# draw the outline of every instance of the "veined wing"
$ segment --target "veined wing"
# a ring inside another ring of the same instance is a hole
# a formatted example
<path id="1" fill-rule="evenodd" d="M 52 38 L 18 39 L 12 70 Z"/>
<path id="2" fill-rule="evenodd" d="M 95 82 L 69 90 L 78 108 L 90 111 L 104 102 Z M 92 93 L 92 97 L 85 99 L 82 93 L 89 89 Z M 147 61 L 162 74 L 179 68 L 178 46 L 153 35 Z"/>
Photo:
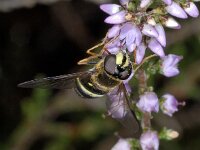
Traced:
<path id="1" fill-rule="evenodd" d="M 28 81 L 18 84 L 18 87 L 27 88 L 45 88 L 62 89 L 68 89 L 74 87 L 75 81 L 76 78 L 79 77 L 83 78 L 92 73 L 92 71 L 87 71 L 85 72 L 81 72 L 69 74 L 57 76 L 52 77 L 48 77 L 39 79 L 36 79 Z"/>
<path id="2" fill-rule="evenodd" d="M 109 98 L 106 103 L 108 111 L 112 118 L 116 119 L 117 120 L 124 126 L 133 134 L 136 134 L 140 129 L 139 121 L 137 120 L 134 112 L 131 108 L 130 106 L 130 102 L 127 91 L 126 90 L 123 83 L 120 86 L 110 93 L 108 94 Z"/>

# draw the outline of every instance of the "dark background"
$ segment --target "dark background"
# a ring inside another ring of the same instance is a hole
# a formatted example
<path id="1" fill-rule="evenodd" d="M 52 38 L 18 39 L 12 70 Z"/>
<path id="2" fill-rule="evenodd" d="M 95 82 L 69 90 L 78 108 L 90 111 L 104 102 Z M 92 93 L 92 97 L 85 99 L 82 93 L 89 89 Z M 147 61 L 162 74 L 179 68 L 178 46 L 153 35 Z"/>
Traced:
<path id="1" fill-rule="evenodd" d="M 12 1 L 0 1 L 0 88 L 0 150 L 56 150 L 85 150 L 83 149 L 105 150 L 110 149 L 118 139 L 114 134 L 115 131 L 121 130 L 122 133 L 126 134 L 126 130 L 122 129 L 121 125 L 117 122 L 109 118 L 103 119 L 102 115 L 105 111 L 104 102 L 105 98 L 97 100 L 84 100 L 75 95 L 73 90 L 65 91 L 39 90 L 23 89 L 17 88 L 17 84 L 24 81 L 33 79 L 37 76 L 52 76 L 75 72 L 85 67 L 76 66 L 77 61 L 86 57 L 85 51 L 89 48 L 98 43 L 105 35 L 110 26 L 103 23 L 106 14 L 101 12 L 97 3 L 93 2 L 73 0 L 74 1 L 54 2 L 50 3 L 31 1 L 27 2 L 14 0 Z M 173 129 L 179 131 L 180 135 L 178 139 L 171 141 L 162 141 L 159 149 L 164 150 L 172 149 L 175 150 L 200 150 L 200 144 L 200 59 L 200 18 L 179 21 L 183 25 L 182 30 L 167 30 L 167 36 L 168 46 L 165 53 L 173 53 L 185 56 L 180 65 L 181 74 L 174 78 L 166 78 L 161 75 L 156 76 L 151 82 L 159 96 L 167 92 L 174 94 L 179 101 L 186 101 L 186 106 L 184 107 L 171 118 L 160 114 L 155 115 L 153 123 L 154 127 L 158 130 L 165 126 Z"/>

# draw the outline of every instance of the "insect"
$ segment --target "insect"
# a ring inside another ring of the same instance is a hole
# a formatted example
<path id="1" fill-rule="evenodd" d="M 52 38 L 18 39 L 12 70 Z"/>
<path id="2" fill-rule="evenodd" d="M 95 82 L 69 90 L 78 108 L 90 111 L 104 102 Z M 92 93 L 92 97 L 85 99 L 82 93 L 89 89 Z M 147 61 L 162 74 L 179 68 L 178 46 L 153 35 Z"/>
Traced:
<path id="1" fill-rule="evenodd" d="M 89 52 L 92 56 L 89 57 L 78 62 L 78 64 L 93 65 L 93 68 L 87 71 L 52 77 L 48 77 L 40 79 L 36 79 L 24 82 L 19 84 L 18 86 L 24 88 L 44 88 L 65 89 L 74 88 L 78 95 L 84 98 L 94 98 L 101 97 L 107 94 L 110 95 L 111 99 L 107 99 L 106 103 L 109 110 L 111 110 L 110 113 L 112 116 L 119 111 L 123 111 L 121 117 L 113 117 L 121 122 L 124 126 L 135 133 L 139 128 L 138 122 L 132 109 L 131 110 L 129 95 L 122 80 L 128 79 L 133 71 L 132 64 L 128 55 L 125 51 L 120 51 L 116 54 L 112 54 L 104 52 L 100 54 L 94 54 Z M 112 104 L 114 103 L 110 100 L 116 96 L 115 105 Z"/>

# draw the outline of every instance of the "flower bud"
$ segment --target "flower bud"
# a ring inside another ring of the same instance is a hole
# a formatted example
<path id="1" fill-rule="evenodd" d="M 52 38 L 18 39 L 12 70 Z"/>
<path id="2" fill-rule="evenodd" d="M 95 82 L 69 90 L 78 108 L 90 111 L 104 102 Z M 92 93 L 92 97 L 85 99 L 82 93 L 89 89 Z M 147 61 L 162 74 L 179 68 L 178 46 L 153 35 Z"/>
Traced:
<path id="1" fill-rule="evenodd" d="M 195 18 L 199 16 L 199 11 L 195 4 L 193 2 L 189 2 L 185 4 L 187 5 L 184 6 L 184 11 L 185 9 L 186 13 L 192 17 L 196 17 Z"/>
<path id="2" fill-rule="evenodd" d="M 116 4 L 102 4 L 101 6 L 100 4 L 100 9 L 106 13 L 110 15 L 112 15 L 120 11 L 121 6 Z"/>
<path id="3" fill-rule="evenodd" d="M 158 41 L 154 38 L 151 38 L 149 42 L 148 46 L 152 52 L 153 52 L 157 55 L 161 57 L 164 57 L 165 55 L 164 51 L 162 47 Z"/>
<path id="4" fill-rule="evenodd" d="M 121 11 L 119 12 L 114 14 L 110 16 L 105 19 L 105 23 L 112 24 L 118 24 L 122 23 L 126 21 L 125 17 L 126 13 L 125 11 Z"/>
<path id="5" fill-rule="evenodd" d="M 169 17 L 164 21 L 164 25 L 169 28 L 176 29 L 180 29 L 181 27 L 181 26 L 174 18 L 170 17 Z"/>
<path id="6" fill-rule="evenodd" d="M 172 2 L 172 4 L 167 6 L 166 8 L 167 12 L 173 16 L 184 19 L 188 18 L 186 13 L 185 12 L 181 7 L 180 5 L 175 2 Z"/>

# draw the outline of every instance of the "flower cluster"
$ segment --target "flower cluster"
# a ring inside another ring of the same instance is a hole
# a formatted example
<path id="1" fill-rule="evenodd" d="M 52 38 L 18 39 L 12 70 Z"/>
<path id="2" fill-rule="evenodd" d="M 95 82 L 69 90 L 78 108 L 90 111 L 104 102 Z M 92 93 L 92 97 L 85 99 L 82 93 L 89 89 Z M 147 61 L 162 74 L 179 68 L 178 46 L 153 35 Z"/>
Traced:
<path id="1" fill-rule="evenodd" d="M 116 54 L 120 51 L 126 51 L 130 56 L 134 56 L 133 61 L 133 66 L 136 66 L 134 74 L 132 74 L 130 78 L 123 82 L 129 94 L 132 92 L 128 83 L 132 76 L 137 76 L 138 67 L 141 67 L 145 60 L 151 57 L 145 56 L 148 50 L 159 58 L 153 69 L 167 77 L 173 77 L 179 74 L 178 63 L 182 60 L 182 56 L 171 54 L 166 55 L 164 49 L 166 46 L 166 37 L 164 27 L 167 27 L 173 29 L 180 29 L 181 25 L 172 17 L 186 19 L 190 16 L 195 18 L 199 16 L 199 12 L 198 9 L 194 3 L 200 0 L 185 0 L 181 1 L 175 0 L 164 0 L 156 1 L 156 5 L 153 5 L 154 1 L 152 0 L 120 0 L 120 4 L 101 4 L 100 9 L 109 15 L 104 22 L 113 26 L 108 31 L 106 37 L 107 44 L 103 47 L 112 54 Z M 170 117 L 177 111 L 180 104 L 172 94 L 164 94 L 160 99 L 154 91 L 151 88 L 143 87 L 145 89 L 140 89 L 138 101 L 135 105 L 141 113 L 145 114 L 146 113 L 159 112 L 159 110 Z M 159 144 L 159 134 L 150 128 L 143 127 L 143 132 L 140 138 L 140 147 L 143 150 L 158 150 Z M 125 101 L 120 101 L 120 97 L 112 93 L 117 93 L 117 89 L 108 94 L 111 102 L 108 106 L 108 113 L 114 118 L 122 118 L 126 115 L 124 113 L 126 108 L 121 106 L 123 106 Z M 116 145 L 111 149 L 114 150 L 122 149 L 131 150 L 130 139 L 120 139 Z M 113 109 L 116 104 L 118 108 L 114 111 Z M 122 92 L 122 97 L 124 96 Z"/>

